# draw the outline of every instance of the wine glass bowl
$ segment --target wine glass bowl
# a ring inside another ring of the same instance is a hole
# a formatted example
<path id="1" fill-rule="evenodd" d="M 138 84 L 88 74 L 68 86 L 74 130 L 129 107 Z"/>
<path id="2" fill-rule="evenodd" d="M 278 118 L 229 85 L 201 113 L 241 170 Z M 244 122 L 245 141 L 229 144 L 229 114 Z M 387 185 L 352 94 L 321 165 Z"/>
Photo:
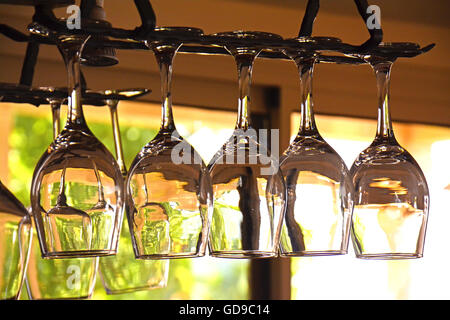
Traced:
<path id="1" fill-rule="evenodd" d="M 347 167 L 342 159 L 330 145 L 319 135 L 314 137 L 310 136 L 297 136 L 281 158 L 281 169 L 285 177 L 288 190 L 288 198 L 284 226 L 281 238 L 281 256 L 314 256 L 347 254 L 348 250 L 352 209 L 352 185 Z"/>
<path id="2" fill-rule="evenodd" d="M 66 127 L 38 163 L 34 177 L 36 182 L 33 186 L 32 199 L 34 208 L 33 213 L 38 225 L 41 236 L 46 241 L 40 244 L 44 250 L 43 256 L 59 258 L 79 255 L 84 257 L 115 254 L 117 243 L 116 239 L 117 225 L 121 220 L 121 212 L 122 200 L 120 188 L 123 188 L 123 180 L 114 159 L 107 149 L 89 132 L 73 132 Z M 97 187 L 100 180 L 102 184 L 102 191 Z M 99 197 L 103 197 L 103 201 L 99 204 Z"/>
<path id="3" fill-rule="evenodd" d="M 269 176 L 262 174 L 267 167 L 260 164 L 245 164 L 241 165 L 217 164 L 229 155 L 225 153 L 210 166 L 214 195 L 214 210 L 211 223 L 210 254 L 215 257 L 232 258 L 260 258 L 275 257 L 278 253 L 279 227 L 284 207 L 285 187 L 281 173 L 276 173 Z M 249 148 L 243 143 L 234 150 L 243 151 L 248 154 Z"/>
<path id="4" fill-rule="evenodd" d="M 425 178 L 414 158 L 404 149 L 399 145 L 392 145 L 392 141 L 388 143 L 380 141 L 376 141 L 359 155 L 351 169 L 354 184 L 359 196 L 355 201 L 355 207 L 353 215 L 353 232 L 356 255 L 360 258 L 371 259 L 395 259 L 418 258 L 422 257 L 429 204 L 428 189 Z"/>
<path id="5" fill-rule="evenodd" d="M 288 191 L 287 208 L 281 238 L 280 250 L 282 256 L 314 256 L 339 255 L 347 253 L 350 234 L 350 227 L 353 205 L 353 188 L 347 167 L 342 159 L 332 147 L 323 139 L 316 126 L 313 109 L 312 79 L 314 67 L 317 60 L 317 53 L 307 48 L 311 43 L 316 47 L 323 43 L 338 43 L 340 39 L 317 37 L 305 37 L 291 40 L 303 45 L 298 48 L 283 49 L 285 54 L 295 61 L 300 74 L 301 94 L 301 118 L 299 132 L 289 147 L 283 154 L 280 160 L 282 171 L 285 177 Z"/>
<path id="6" fill-rule="evenodd" d="M 187 165 L 183 164 L 173 164 L 171 160 L 172 144 L 174 148 L 176 144 L 172 140 L 169 145 L 165 143 L 166 151 L 157 155 L 143 159 L 130 169 L 129 181 L 130 193 L 133 198 L 133 207 L 131 213 L 134 231 L 135 243 L 140 258 L 161 258 L 168 257 L 175 258 L 204 256 L 206 248 L 207 224 L 211 201 L 210 190 L 197 190 L 201 187 L 206 188 L 210 185 L 209 175 L 204 164 Z"/>
<path id="7" fill-rule="evenodd" d="M 271 156 L 266 146 L 262 144 L 257 131 L 251 127 L 249 119 L 251 74 L 254 60 L 264 46 L 242 45 L 238 39 L 252 39 L 260 43 L 266 40 L 281 39 L 278 35 L 262 32 L 233 31 L 215 34 L 215 37 L 226 39 L 228 44 L 225 48 L 233 55 L 237 63 L 239 83 L 239 102 L 238 117 L 235 129 L 232 136 L 215 155 L 208 166 L 212 180 L 214 196 L 214 209 L 211 224 L 209 246 L 211 255 L 215 257 L 232 258 L 264 258 L 277 256 L 282 219 L 284 211 L 286 193 L 284 181 L 277 160 Z"/>
<path id="8" fill-rule="evenodd" d="M 156 259 L 197 257 L 205 255 L 208 237 L 209 223 L 212 207 L 212 190 L 208 170 L 200 156 L 187 141 L 180 136 L 176 129 L 172 113 L 172 105 L 171 84 L 173 59 L 182 43 L 174 39 L 171 34 L 177 35 L 182 34 L 185 38 L 194 37 L 203 33 L 200 29 L 179 27 L 161 27 L 154 30 L 155 38 L 144 42 L 153 51 L 160 69 L 162 98 L 162 116 L 161 127 L 155 138 L 144 146 L 131 165 L 126 183 L 128 216 L 129 225 L 136 257 L 142 259 Z"/>

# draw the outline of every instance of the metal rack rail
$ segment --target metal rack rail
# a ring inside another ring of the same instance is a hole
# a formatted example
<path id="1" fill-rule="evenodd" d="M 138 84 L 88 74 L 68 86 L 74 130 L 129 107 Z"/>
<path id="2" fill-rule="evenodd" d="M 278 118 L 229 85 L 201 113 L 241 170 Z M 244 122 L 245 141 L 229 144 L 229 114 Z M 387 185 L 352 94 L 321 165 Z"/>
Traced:
<path id="1" fill-rule="evenodd" d="M 357 9 L 365 24 L 370 35 L 369 39 L 361 45 L 353 45 L 336 38 L 314 37 L 315 41 L 298 41 L 312 36 L 313 25 L 320 8 L 320 0 L 309 0 L 305 12 L 297 38 L 282 39 L 225 38 L 220 36 L 179 32 L 162 28 L 155 29 L 156 23 L 156 16 L 149 0 L 133 0 L 141 19 L 141 25 L 131 30 L 116 28 L 104 20 L 103 1 L 87 0 L 81 0 L 81 29 L 68 30 L 65 20 L 59 19 L 53 14 L 53 9 L 74 4 L 74 0 L 13 0 L 0 0 L 0 4 L 9 4 L 34 6 L 35 10 L 29 29 L 33 29 L 33 33 L 25 34 L 5 24 L 0 24 L 0 33 L 13 41 L 27 43 L 27 48 L 24 60 L 19 84 L 0 84 L 1 101 L 16 102 L 26 102 L 36 105 L 46 102 L 50 94 L 58 95 L 63 94 L 63 90 L 55 90 L 51 93 L 31 87 L 40 44 L 56 45 L 59 35 L 76 34 L 82 34 L 92 36 L 86 44 L 85 50 L 92 49 L 117 50 L 149 50 L 144 41 L 175 41 L 183 44 L 179 50 L 180 53 L 211 55 L 226 55 L 230 53 L 224 47 L 228 45 L 241 46 L 253 46 L 261 48 L 260 58 L 275 59 L 290 59 L 283 53 L 283 49 L 293 49 L 318 53 L 318 63 L 332 63 L 358 65 L 367 63 L 362 57 L 366 55 L 377 55 L 393 59 L 402 58 L 412 58 L 430 50 L 436 45 L 432 44 L 422 47 L 416 43 L 402 42 L 380 45 L 383 37 L 383 32 L 381 28 L 369 28 L 366 23 L 371 14 L 367 0 L 354 0 Z M 98 64 L 102 66 L 111 65 L 117 63 L 113 58 Z M 103 97 L 97 97 L 90 101 L 95 105 L 102 105 Z"/>

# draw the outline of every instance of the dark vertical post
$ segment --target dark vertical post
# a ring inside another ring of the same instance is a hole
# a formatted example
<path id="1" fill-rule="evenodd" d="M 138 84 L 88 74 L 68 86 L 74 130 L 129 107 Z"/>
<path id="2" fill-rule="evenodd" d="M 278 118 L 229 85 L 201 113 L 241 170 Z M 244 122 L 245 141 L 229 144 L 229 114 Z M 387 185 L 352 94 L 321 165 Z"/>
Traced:
<path id="1" fill-rule="evenodd" d="M 33 41 L 29 41 L 27 47 L 22 68 L 20 80 L 20 84 L 24 85 L 31 86 L 33 79 L 35 67 L 36 64 L 39 51 L 39 43 Z"/>
<path id="2" fill-rule="evenodd" d="M 315 19 L 320 8 L 320 0 L 309 0 L 306 7 L 305 14 L 303 18 L 300 30 L 298 35 L 299 37 L 306 36 L 311 36 Z"/>
<path id="3" fill-rule="evenodd" d="M 155 29 L 156 23 L 156 16 L 151 4 L 149 0 L 134 0 L 135 5 L 139 13 L 142 22 L 141 26 L 137 28 L 138 33 L 142 33 L 144 34 L 151 31 Z"/>
<path id="4" fill-rule="evenodd" d="M 250 289 L 250 299 L 255 300 L 289 300 L 291 289 L 290 285 L 291 275 L 289 258 L 271 258 L 269 259 L 255 259 L 251 260 L 250 265 L 249 283 Z M 265 101 L 267 113 L 264 115 L 251 114 L 251 120 L 254 129 L 279 129 L 280 131 L 280 136 L 284 136 L 281 132 L 281 130 L 289 130 L 289 125 L 282 125 L 279 120 L 281 117 L 277 115 L 280 111 L 279 104 L 280 96 L 278 88 L 265 88 Z M 280 141 L 281 153 L 290 141 Z M 271 140 L 269 136 L 268 142 Z"/>

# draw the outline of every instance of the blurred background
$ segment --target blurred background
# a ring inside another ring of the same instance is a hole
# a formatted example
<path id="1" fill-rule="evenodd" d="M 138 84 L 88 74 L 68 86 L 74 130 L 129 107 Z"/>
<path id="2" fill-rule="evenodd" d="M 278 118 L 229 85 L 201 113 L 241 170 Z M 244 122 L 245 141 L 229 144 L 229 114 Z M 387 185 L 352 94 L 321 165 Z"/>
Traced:
<path id="1" fill-rule="evenodd" d="M 436 47 L 430 52 L 412 59 L 398 59 L 393 68 L 391 86 L 391 111 L 397 140 L 414 156 L 426 175 L 430 187 L 431 206 L 424 258 L 412 261 L 362 261 L 355 258 L 351 247 L 347 256 L 331 257 L 230 261 L 211 258 L 171 260 L 168 288 L 144 292 L 107 296 L 98 278 L 94 299 L 241 299 L 254 298 L 295 299 L 449 299 L 450 273 L 450 257 L 446 254 L 450 236 L 446 230 L 450 220 L 450 100 L 448 85 L 450 78 L 448 1 L 396 0 L 368 1 L 380 6 L 385 42 L 410 41 L 425 45 L 436 42 Z M 237 106 L 237 85 L 234 61 L 230 56 L 207 56 L 180 54 L 175 58 L 173 82 L 174 115 L 178 130 L 208 162 L 230 134 L 235 122 Z M 375 78 L 369 66 L 319 64 L 314 75 L 314 94 L 317 125 L 323 136 L 350 166 L 356 157 L 374 138 L 376 127 L 377 103 Z M 270 1 L 266 0 L 152 0 L 158 26 L 189 26 L 202 28 L 206 34 L 240 29 L 273 32 L 287 38 L 297 36 L 307 0 Z M 126 164 L 130 163 L 142 146 L 154 137 L 159 127 L 160 115 L 160 96 L 158 67 L 151 52 L 118 50 L 119 65 L 106 68 L 82 68 L 90 89 L 149 87 L 154 92 L 136 102 L 119 103 L 119 112 Z M 52 140 L 50 106 L 33 107 L 29 105 L 0 103 L 0 178 L 23 203 L 28 207 L 30 183 L 35 164 Z M 285 149 L 298 129 L 299 115 L 299 83 L 296 68 L 292 62 L 256 59 L 252 91 L 252 112 L 255 120 L 269 127 L 280 129 L 280 148 Z M 335 36 L 350 44 L 362 44 L 369 36 L 352 0 L 322 0 L 313 35 Z M 62 60 L 55 47 L 41 45 L 33 86 L 65 86 L 67 80 Z M 26 46 L 0 36 L 0 82 L 18 83 Z M 132 29 L 140 22 L 132 1 L 117 1 L 105 0 L 107 19 L 116 27 Z M 113 139 L 108 109 L 88 106 L 85 110 L 87 121 L 94 134 L 113 152 Z M 0 22 L 25 31 L 34 9 L 18 6 L 1 5 Z M 57 9 L 57 16 L 67 16 L 65 10 Z"/>

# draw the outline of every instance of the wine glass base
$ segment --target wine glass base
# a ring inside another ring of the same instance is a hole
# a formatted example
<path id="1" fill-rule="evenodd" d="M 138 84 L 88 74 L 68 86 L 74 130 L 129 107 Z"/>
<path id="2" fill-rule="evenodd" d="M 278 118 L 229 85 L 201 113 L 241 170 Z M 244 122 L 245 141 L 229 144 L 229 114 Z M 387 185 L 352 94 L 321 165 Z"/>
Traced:
<path id="1" fill-rule="evenodd" d="M 357 254 L 356 257 L 360 259 L 373 260 L 394 260 L 409 259 L 413 259 L 422 258 L 424 254 L 416 253 L 378 253 L 376 254 Z"/>
<path id="2" fill-rule="evenodd" d="M 87 251 L 83 250 L 81 251 L 77 251 L 55 252 L 49 252 L 42 255 L 42 258 L 47 259 L 56 259 L 77 258 L 90 258 L 95 257 L 112 256 L 116 255 L 117 251 L 115 250 L 93 250 Z"/>
<path id="3" fill-rule="evenodd" d="M 160 254 L 142 255 L 136 256 L 136 259 L 145 260 L 153 260 L 170 259 L 174 259 L 193 258 L 202 257 L 206 254 L 202 253 L 197 253 L 193 252 L 195 253 L 180 253 L 164 254 Z"/>
<path id="4" fill-rule="evenodd" d="M 288 258 L 289 257 L 300 257 L 321 256 L 332 256 L 341 255 L 345 255 L 349 252 L 346 250 L 327 250 L 325 251 L 309 251 L 289 252 L 283 252 L 279 254 L 281 255 L 279 256 Z"/>
<path id="5" fill-rule="evenodd" d="M 164 284 L 159 284 L 161 285 L 149 286 L 145 286 L 130 288 L 123 289 L 113 290 L 106 288 L 105 289 L 106 293 L 109 295 L 113 295 L 130 293 L 140 291 L 147 291 L 157 289 L 164 288 L 168 285 Z"/>
<path id="6" fill-rule="evenodd" d="M 90 295 L 88 295 L 80 297 L 77 296 L 77 297 L 58 298 L 51 298 L 53 297 L 43 298 L 35 299 L 31 297 L 30 296 L 30 300 L 40 301 L 47 300 L 47 301 L 50 300 L 90 300 L 92 298 L 92 294 Z"/>
<path id="7" fill-rule="evenodd" d="M 231 251 L 214 251 L 210 252 L 210 255 L 217 258 L 239 259 L 245 259 L 266 258 L 271 258 L 276 257 L 279 255 L 275 252 L 268 251 L 246 250 L 235 250 Z"/>

